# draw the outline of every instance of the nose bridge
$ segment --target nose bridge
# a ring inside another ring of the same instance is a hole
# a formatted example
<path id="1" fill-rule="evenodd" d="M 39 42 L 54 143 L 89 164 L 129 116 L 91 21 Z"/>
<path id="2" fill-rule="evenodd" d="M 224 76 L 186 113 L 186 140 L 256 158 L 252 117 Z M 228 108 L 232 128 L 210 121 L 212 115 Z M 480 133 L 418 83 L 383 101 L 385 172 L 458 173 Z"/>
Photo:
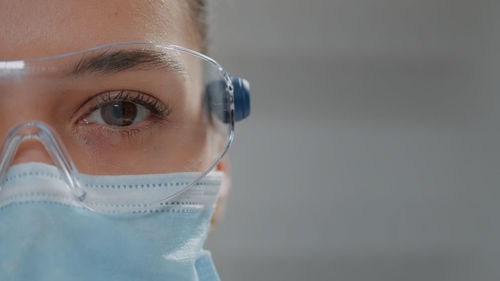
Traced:
<path id="1" fill-rule="evenodd" d="M 48 126 L 40 122 L 33 121 L 20 124 L 13 128 L 8 134 L 3 144 L 2 150 L 0 153 L 0 179 L 3 179 L 11 165 L 24 162 L 33 161 L 39 162 L 52 163 L 59 168 L 61 175 L 67 183 L 72 192 L 78 199 L 82 200 L 85 194 L 78 184 L 77 178 L 78 172 L 62 143 L 52 129 Z"/>
<path id="2" fill-rule="evenodd" d="M 11 164 L 12 165 L 28 162 L 41 162 L 49 164 L 52 164 L 53 162 L 50 155 L 46 149 L 36 136 L 23 136 L 22 140 L 19 144 L 16 150 L 12 159 Z"/>
<path id="3" fill-rule="evenodd" d="M 25 125 L 31 120 L 39 120 L 53 125 L 53 107 L 46 106 L 49 104 L 55 104 L 54 100 L 48 99 L 50 91 L 50 81 L 37 76 L 23 75 L 14 75 L 14 77 L 10 76 L 5 79 L 0 79 L 0 111 L 1 115 L 0 122 L 0 136 L 2 140 L 6 139 L 7 130 L 19 124 L 25 124 L 22 128 L 25 132 L 28 126 Z"/>

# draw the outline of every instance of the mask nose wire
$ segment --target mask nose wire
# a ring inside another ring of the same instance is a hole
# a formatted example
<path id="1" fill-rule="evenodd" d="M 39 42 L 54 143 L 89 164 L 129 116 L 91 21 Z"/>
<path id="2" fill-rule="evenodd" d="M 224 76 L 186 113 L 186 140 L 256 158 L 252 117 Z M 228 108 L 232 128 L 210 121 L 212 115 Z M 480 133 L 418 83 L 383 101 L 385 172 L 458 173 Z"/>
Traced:
<path id="1" fill-rule="evenodd" d="M 20 144 L 25 140 L 37 140 L 42 143 L 55 165 L 59 168 L 61 174 L 73 196 L 79 201 L 83 201 L 85 199 L 86 193 L 80 185 L 77 179 L 78 177 L 78 172 L 75 166 L 61 141 L 60 141 L 49 127 L 41 122 L 36 121 L 32 121 L 17 125 L 9 133 L 3 145 L 0 155 L 0 177 L 2 185 L 5 177 Z M 2 188 L 0 183 L 0 190 Z"/>

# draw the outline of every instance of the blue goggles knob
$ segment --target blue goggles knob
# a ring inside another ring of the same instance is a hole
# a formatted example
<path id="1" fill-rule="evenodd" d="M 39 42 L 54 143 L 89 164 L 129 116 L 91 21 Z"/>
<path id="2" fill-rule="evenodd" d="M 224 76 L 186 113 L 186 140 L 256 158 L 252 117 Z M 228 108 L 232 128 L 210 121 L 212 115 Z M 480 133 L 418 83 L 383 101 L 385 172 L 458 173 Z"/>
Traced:
<path id="1" fill-rule="evenodd" d="M 218 118 L 225 123 L 230 123 L 230 108 L 231 100 L 229 94 L 226 90 L 226 82 L 223 80 L 208 84 L 206 88 L 206 96 L 209 109 L 218 116 Z M 250 87 L 249 83 L 246 79 L 238 77 L 232 77 L 231 81 L 233 86 L 234 106 L 234 119 L 236 122 L 247 118 L 250 114 Z"/>

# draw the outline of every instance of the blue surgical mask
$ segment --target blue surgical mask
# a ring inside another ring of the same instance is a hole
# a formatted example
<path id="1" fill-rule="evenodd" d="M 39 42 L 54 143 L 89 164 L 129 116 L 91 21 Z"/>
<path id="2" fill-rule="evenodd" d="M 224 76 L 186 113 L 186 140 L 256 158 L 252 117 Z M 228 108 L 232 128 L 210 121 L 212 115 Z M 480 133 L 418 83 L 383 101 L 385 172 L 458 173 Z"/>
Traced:
<path id="1" fill-rule="evenodd" d="M 146 203 L 166 194 L 175 194 L 185 182 L 193 182 L 200 173 L 183 173 L 134 176 L 97 176 L 81 175 L 79 180 L 86 193 L 85 206 L 80 205 L 68 188 L 57 167 L 40 163 L 26 163 L 10 167 L 0 190 L 0 280 L 37 280 L 41 281 L 76 280 L 118 280 L 122 281 L 137 280 L 176 280 L 219 280 L 209 253 L 202 248 L 205 240 L 223 176 L 221 172 L 211 172 L 203 179 L 170 200 L 157 204 Z"/>

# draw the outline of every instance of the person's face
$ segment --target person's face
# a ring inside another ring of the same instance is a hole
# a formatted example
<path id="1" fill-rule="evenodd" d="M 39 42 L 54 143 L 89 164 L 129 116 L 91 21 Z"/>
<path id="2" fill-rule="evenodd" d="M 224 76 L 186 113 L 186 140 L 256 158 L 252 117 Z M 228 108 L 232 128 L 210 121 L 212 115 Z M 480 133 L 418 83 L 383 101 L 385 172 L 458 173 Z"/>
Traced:
<path id="1" fill-rule="evenodd" d="M 158 77 L 145 72 L 126 72 L 110 75 L 100 75 L 54 79 L 45 74 L 15 82 L 4 78 L 0 84 L 0 137 L 4 138 L 9 128 L 21 122 L 37 120 L 47 123 L 56 129 L 69 149 L 76 152 L 71 156 L 81 171 L 95 174 L 106 173 L 119 174 L 135 173 L 139 162 L 145 173 L 153 173 L 185 171 L 188 165 L 195 171 L 201 171 L 217 158 L 213 154 L 204 159 L 197 159 L 198 167 L 192 161 L 196 155 L 207 155 L 206 148 L 211 145 L 207 137 L 209 133 L 203 124 L 202 103 L 197 85 L 201 83 L 200 67 L 188 58 L 183 62 L 189 71 L 190 83 L 184 82 L 181 75 L 157 71 Z M 58 55 L 108 44 L 124 42 L 149 42 L 178 45 L 199 51 L 201 44 L 187 1 L 181 0 L 132 0 L 92 1 L 42 0 L 38 1 L 3 1 L 0 10 L 0 60 L 23 59 Z M 132 89 L 130 96 L 134 99 L 138 97 L 137 92 L 154 93 L 147 97 L 148 102 L 163 109 L 167 106 L 174 107 L 168 118 L 171 123 L 150 122 L 141 133 L 133 138 L 124 138 L 124 134 L 94 133 L 81 120 L 89 120 L 89 113 L 101 97 L 92 98 L 100 93 L 107 99 L 109 90 L 116 94 L 121 88 Z M 46 152 L 37 142 L 24 145 L 19 151 L 16 162 L 36 161 L 51 162 Z M 182 94 L 156 94 L 159 87 L 174 92 L 182 92 Z M 161 153 L 169 157 L 154 158 Z M 168 147 L 163 140 L 178 140 L 168 142 Z M 171 130 L 163 130 L 170 124 Z M 116 165 L 106 165 L 111 161 Z"/>
<path id="2" fill-rule="evenodd" d="M 189 6 L 185 0 L 36 0 L 27 1 L 5 0 L 0 2 L 0 60 L 12 60 L 51 56 L 119 42 L 149 42 L 180 45 L 199 52 L 203 45 Z M 39 87 L 36 92 L 21 88 L 17 91 L 0 87 L 0 116 L 0 141 L 5 139 L 6 132 L 16 123 L 32 119 L 44 121 L 54 119 L 61 120 L 60 116 L 54 116 L 57 111 L 53 106 L 56 102 L 48 95 L 48 99 L 43 96 L 44 92 Z M 50 158 L 38 142 L 20 147 L 16 162 L 34 161 L 51 162 Z M 221 202 L 229 190 L 228 166 L 225 159 L 218 166 L 227 173 L 215 217 L 219 216 L 221 211 Z M 94 172 L 99 173 L 99 168 L 96 164 Z M 119 168 L 115 173 L 123 173 Z M 83 96 L 79 101 L 86 100 Z"/>

